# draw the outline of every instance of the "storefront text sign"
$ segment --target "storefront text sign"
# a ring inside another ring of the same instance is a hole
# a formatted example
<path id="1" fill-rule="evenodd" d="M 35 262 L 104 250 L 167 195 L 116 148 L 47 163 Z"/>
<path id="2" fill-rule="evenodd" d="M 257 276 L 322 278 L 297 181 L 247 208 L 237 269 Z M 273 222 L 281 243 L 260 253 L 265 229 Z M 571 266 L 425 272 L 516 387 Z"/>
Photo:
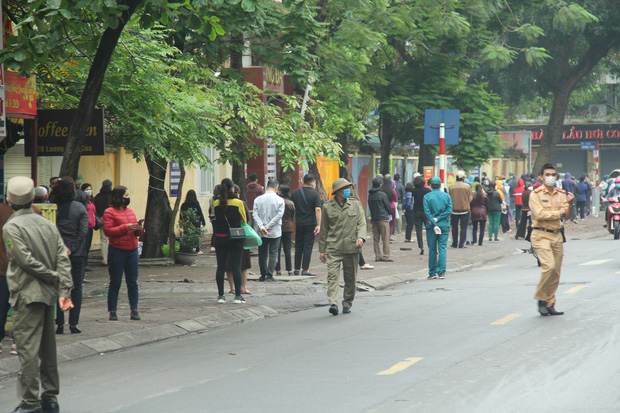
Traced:
<path id="1" fill-rule="evenodd" d="M 37 129 L 38 137 L 38 156 L 63 156 L 65 150 L 69 128 L 76 110 L 74 109 L 59 109 L 55 110 L 38 110 L 38 125 Z M 86 133 L 84 144 L 82 147 L 82 156 L 95 155 L 105 155 L 104 118 L 103 109 L 95 109 L 91 118 L 91 121 Z M 30 154 L 30 140 L 26 140 L 26 155 Z"/>
<path id="2" fill-rule="evenodd" d="M 563 132 L 558 143 L 563 144 L 573 144 L 578 145 L 582 141 L 600 141 L 604 143 L 620 143 L 620 124 L 570 124 L 564 126 Z M 524 126 L 523 129 L 532 132 L 532 140 L 534 145 L 539 144 L 546 132 L 546 126 Z"/>

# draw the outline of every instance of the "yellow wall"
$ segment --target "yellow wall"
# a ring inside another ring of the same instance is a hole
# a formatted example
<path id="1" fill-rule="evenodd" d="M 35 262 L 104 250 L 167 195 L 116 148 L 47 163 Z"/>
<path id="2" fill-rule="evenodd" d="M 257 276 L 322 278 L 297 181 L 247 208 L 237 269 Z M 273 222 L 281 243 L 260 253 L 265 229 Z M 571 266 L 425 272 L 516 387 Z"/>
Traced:
<path id="1" fill-rule="evenodd" d="M 80 159 L 79 171 L 86 182 L 93 186 L 93 196 L 98 193 L 105 179 L 111 179 L 114 187 L 120 185 L 127 187 L 130 192 L 131 202 L 130 207 L 135 213 L 138 219 L 145 217 L 146 206 L 147 202 L 149 177 L 148 170 L 144 161 L 137 162 L 129 152 L 121 150 L 119 152 L 98 156 L 85 156 Z M 192 168 L 187 170 L 183 186 L 182 202 L 184 200 L 185 194 L 189 189 L 195 189 L 196 170 Z M 99 249 L 99 234 L 96 230 L 93 237 L 92 249 Z M 201 200 L 202 207 L 206 219 L 208 200 Z M 168 171 L 164 188 L 169 192 L 169 171 Z M 175 206 L 176 198 L 170 197 L 171 208 Z"/>

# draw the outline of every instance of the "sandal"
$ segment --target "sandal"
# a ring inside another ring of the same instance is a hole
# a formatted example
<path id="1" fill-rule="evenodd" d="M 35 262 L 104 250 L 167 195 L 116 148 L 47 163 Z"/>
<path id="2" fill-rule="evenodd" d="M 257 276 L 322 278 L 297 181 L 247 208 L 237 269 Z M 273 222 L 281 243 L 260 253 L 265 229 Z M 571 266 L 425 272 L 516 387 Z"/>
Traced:
<path id="1" fill-rule="evenodd" d="M 242 289 L 242 294 L 247 295 L 252 295 L 252 294 L 249 290 L 245 289 L 243 291 Z"/>

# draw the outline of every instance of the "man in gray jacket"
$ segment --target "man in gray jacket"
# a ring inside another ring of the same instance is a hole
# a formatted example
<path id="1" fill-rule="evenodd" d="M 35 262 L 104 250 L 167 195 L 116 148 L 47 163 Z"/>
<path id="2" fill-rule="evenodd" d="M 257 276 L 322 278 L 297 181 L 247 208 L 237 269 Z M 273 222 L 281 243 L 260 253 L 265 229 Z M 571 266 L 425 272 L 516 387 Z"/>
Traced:
<path id="1" fill-rule="evenodd" d="M 14 413 L 51 413 L 58 412 L 59 377 L 57 367 L 56 345 L 54 329 L 54 310 L 57 301 L 62 311 L 68 311 L 73 305 L 69 297 L 72 286 L 70 271 L 70 263 L 66 248 L 55 225 L 48 220 L 34 213 L 31 207 L 34 196 L 34 183 L 30 178 L 14 177 L 7 184 L 7 200 L 15 212 L 8 220 L 3 229 L 3 236 L 9 261 L 7 273 L 7 281 L 10 292 L 10 301 L 13 308 L 14 337 L 16 341 L 21 367 L 18 379 L 18 394 L 21 400 Z M 40 383 L 42 388 L 39 396 Z"/>
<path id="2" fill-rule="evenodd" d="M 255 199 L 252 214 L 256 231 L 262 236 L 262 245 L 258 248 L 259 256 L 259 264 L 261 275 L 258 280 L 263 281 L 272 282 L 276 281 L 273 277 L 278 259 L 278 254 L 282 230 L 282 219 L 285 209 L 285 200 L 276 194 L 280 185 L 276 179 L 271 179 L 267 184 L 267 191 Z"/>
<path id="3" fill-rule="evenodd" d="M 371 215 L 371 221 L 373 237 L 373 242 L 376 261 L 392 261 L 390 258 L 390 247 L 389 243 L 390 235 L 390 229 L 389 225 L 391 206 L 386 194 L 381 190 L 382 180 L 378 177 L 372 180 L 373 188 L 369 191 L 368 202 Z M 383 252 L 381 249 L 380 242 L 383 241 Z"/>

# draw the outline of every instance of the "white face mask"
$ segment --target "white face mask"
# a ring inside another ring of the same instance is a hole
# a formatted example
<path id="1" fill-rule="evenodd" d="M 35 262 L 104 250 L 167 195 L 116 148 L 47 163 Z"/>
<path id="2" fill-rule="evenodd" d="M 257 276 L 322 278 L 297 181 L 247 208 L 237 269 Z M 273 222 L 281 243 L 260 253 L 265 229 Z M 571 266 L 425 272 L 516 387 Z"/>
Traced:
<path id="1" fill-rule="evenodd" d="M 88 190 L 84 191 L 86 195 L 90 197 L 91 196 L 92 196 L 93 191 L 91 190 Z"/>
<path id="2" fill-rule="evenodd" d="M 544 176 L 545 185 L 550 186 L 554 186 L 556 182 L 556 177 L 552 176 L 546 176 L 545 178 Z"/>

